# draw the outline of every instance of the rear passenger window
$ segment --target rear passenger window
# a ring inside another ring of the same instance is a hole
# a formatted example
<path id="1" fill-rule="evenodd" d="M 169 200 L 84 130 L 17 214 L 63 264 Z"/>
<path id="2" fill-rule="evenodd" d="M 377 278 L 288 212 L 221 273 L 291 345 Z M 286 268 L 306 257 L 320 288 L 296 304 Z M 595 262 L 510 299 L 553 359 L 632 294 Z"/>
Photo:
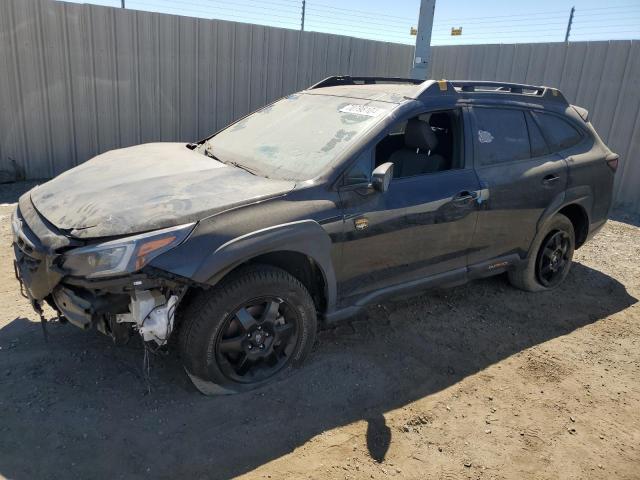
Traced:
<path id="1" fill-rule="evenodd" d="M 582 138 L 580 133 L 566 121 L 554 115 L 537 112 L 531 112 L 542 130 L 553 151 L 559 151 L 570 147 L 578 143 Z"/>
<path id="2" fill-rule="evenodd" d="M 530 150 L 529 136 L 524 112 L 519 110 L 484 108 L 473 108 L 477 126 L 474 137 L 476 142 L 480 165 L 492 165 L 531 157 Z"/>

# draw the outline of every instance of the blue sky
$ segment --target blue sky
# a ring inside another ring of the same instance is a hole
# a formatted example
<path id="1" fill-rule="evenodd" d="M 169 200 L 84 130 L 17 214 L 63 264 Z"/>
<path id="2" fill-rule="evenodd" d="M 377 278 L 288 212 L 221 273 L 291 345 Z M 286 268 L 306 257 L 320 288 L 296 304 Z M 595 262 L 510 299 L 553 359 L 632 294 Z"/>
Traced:
<path id="1" fill-rule="evenodd" d="M 571 6 L 576 8 L 570 40 L 640 39 L 640 0 L 613 0 L 607 3 L 600 0 L 538 0 L 534 2 L 518 2 L 511 0 L 438 0 L 436 4 L 432 44 L 515 43 L 546 41 L 563 41 Z M 408 34 L 410 27 L 416 25 L 420 0 L 308 0 L 304 29 L 394 42 L 413 43 L 415 39 Z M 296 29 L 300 29 L 301 0 L 126 0 L 127 8 L 262 24 Z M 71 0 L 75 2 L 119 6 L 121 0 Z M 450 31 L 452 27 L 463 27 L 462 37 L 451 37 Z"/>

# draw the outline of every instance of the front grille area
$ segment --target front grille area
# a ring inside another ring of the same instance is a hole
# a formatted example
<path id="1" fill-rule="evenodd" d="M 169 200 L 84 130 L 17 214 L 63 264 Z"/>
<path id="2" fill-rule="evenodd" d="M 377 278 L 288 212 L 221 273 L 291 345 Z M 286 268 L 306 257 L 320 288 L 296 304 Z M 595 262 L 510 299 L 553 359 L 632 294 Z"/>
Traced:
<path id="1" fill-rule="evenodd" d="M 27 244 L 21 236 L 18 236 L 16 243 L 22 252 L 23 252 L 28 255 L 32 254 L 34 250 L 31 246 Z"/>

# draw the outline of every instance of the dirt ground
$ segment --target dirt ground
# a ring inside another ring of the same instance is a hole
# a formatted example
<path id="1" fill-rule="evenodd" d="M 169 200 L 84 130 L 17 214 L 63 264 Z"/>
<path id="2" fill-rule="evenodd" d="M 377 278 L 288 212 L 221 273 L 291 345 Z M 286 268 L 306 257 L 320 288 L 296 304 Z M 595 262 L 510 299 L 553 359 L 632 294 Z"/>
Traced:
<path id="1" fill-rule="evenodd" d="M 175 354 L 151 358 L 150 394 L 142 372 L 143 354 L 140 344 L 118 348 L 98 332 L 83 332 L 70 325 L 50 324 L 47 345 L 33 311 L 19 293 L 12 273 L 9 216 L 22 185 L 0 185 L 0 477 L 20 479 L 47 478 L 243 478 L 348 479 L 370 478 L 447 479 L 640 479 L 640 256 L 640 229 L 636 220 L 610 221 L 594 241 L 577 251 L 575 265 L 565 284 L 556 291 L 538 294 L 516 291 L 503 276 L 373 307 L 356 319 L 321 333 L 311 359 L 293 377 L 253 393 L 211 399 L 197 393 L 183 373 Z"/>

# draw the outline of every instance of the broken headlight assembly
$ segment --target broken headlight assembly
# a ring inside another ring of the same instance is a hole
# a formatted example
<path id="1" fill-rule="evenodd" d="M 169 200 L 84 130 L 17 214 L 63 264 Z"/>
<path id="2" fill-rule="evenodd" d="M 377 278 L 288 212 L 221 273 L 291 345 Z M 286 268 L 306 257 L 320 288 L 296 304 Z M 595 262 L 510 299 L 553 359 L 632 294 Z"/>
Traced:
<path id="1" fill-rule="evenodd" d="M 175 247 L 184 241 L 194 228 L 195 223 L 191 223 L 137 235 L 79 248 L 70 251 L 63 256 L 63 268 L 74 276 L 90 278 L 99 278 L 135 272 L 142 268 L 155 257 Z"/>

